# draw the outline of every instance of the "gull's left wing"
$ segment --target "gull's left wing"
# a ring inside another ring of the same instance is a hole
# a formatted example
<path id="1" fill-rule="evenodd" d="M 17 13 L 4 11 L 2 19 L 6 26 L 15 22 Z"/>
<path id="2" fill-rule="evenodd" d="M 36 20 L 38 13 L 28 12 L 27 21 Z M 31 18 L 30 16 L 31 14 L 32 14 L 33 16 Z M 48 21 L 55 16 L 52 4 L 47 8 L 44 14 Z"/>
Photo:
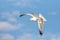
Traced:
<path id="1" fill-rule="evenodd" d="M 27 14 L 21 14 L 20 17 L 24 16 L 25 15 Z"/>
<path id="2" fill-rule="evenodd" d="M 33 17 L 37 16 L 33 13 L 29 13 L 31 14 L 21 14 L 20 17 L 25 16 L 23 15 L 28 15 Z"/>
<path id="3" fill-rule="evenodd" d="M 33 17 L 35 17 L 37 16 L 33 13 L 29 13 L 31 14 L 26 14 Z"/>

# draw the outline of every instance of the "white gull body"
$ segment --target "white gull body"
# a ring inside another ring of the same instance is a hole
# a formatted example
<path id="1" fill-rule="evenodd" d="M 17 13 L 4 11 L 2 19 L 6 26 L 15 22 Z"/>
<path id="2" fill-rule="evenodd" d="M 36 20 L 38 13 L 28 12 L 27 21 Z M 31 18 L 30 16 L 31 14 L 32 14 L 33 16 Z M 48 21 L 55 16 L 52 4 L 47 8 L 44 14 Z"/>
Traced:
<path id="1" fill-rule="evenodd" d="M 32 13 L 31 14 L 25 14 L 28 15 L 33 17 L 28 20 L 32 21 L 36 21 L 38 24 L 40 35 L 44 34 L 42 32 L 44 21 L 47 21 L 42 14 L 36 15 Z M 24 14 L 23 14 L 21 15 L 20 16 L 20 17 L 26 15 Z"/>
<path id="2" fill-rule="evenodd" d="M 42 35 L 42 30 L 44 22 L 45 21 L 47 21 L 42 14 L 38 14 L 40 15 L 38 16 L 34 14 L 26 14 L 33 17 L 29 19 L 32 21 L 37 21 L 38 23 L 39 30 L 41 35 Z"/>

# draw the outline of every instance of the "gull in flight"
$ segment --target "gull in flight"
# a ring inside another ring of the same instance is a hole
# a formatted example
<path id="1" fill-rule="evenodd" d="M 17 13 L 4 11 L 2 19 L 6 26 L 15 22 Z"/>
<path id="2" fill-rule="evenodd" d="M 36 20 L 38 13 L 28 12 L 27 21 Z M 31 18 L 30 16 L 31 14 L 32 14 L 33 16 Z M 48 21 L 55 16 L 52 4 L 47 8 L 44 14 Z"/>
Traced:
<path id="1" fill-rule="evenodd" d="M 42 30 L 44 22 L 45 21 L 47 21 L 42 14 L 39 14 L 39 16 L 34 14 L 35 13 L 32 13 L 28 14 L 21 14 L 20 17 L 25 16 L 23 15 L 28 15 L 33 17 L 29 19 L 32 21 L 36 21 L 38 23 L 39 31 L 40 35 L 43 35 Z"/>

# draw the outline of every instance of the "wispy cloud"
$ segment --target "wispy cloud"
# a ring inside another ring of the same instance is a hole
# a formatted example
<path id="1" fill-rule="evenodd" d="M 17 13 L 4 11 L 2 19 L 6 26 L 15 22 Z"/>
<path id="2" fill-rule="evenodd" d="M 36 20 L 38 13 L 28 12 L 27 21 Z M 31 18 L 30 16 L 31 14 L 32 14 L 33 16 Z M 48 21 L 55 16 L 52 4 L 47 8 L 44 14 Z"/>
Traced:
<path id="1" fill-rule="evenodd" d="M 6 31 L 17 30 L 19 28 L 17 26 L 10 24 L 12 23 L 6 22 L 0 22 L 0 31 Z"/>
<path id="2" fill-rule="evenodd" d="M 48 33 L 43 35 L 43 40 L 60 40 L 60 34 L 56 34 Z"/>
<path id="3" fill-rule="evenodd" d="M 58 15 L 58 13 L 56 12 L 52 12 L 48 13 L 48 15 Z"/>
<path id="4" fill-rule="evenodd" d="M 16 39 L 17 40 L 37 40 L 36 36 L 33 36 L 32 34 L 26 33 L 28 34 L 24 34 Z"/>
<path id="5" fill-rule="evenodd" d="M 60 34 L 58 35 L 56 35 L 52 36 L 51 40 L 60 40 Z"/>
<path id="6" fill-rule="evenodd" d="M 7 21 L 14 22 L 18 21 L 17 20 L 17 18 L 15 17 L 19 16 L 20 12 L 19 14 L 19 11 L 15 10 L 17 11 L 7 12 L 3 12 L 0 14 L 1 16 L 0 17 L 3 19 L 7 19 Z"/>
<path id="7" fill-rule="evenodd" d="M 37 35 L 35 35 L 27 33 L 28 34 L 24 34 L 16 39 L 17 40 L 60 40 L 60 35 L 56 34 L 56 35 L 48 33 L 49 34 L 44 34 L 43 36 Z"/>
<path id="8" fill-rule="evenodd" d="M 0 18 L 1 18 L 0 21 L 0 31 L 7 31 L 18 30 L 20 27 L 21 29 L 22 24 L 19 22 L 17 18 L 18 18 L 20 13 L 18 12 L 20 11 L 15 10 L 17 11 L 7 12 L 2 12 L 0 15 L 1 15 Z"/>
<path id="9" fill-rule="evenodd" d="M 14 40 L 14 36 L 10 34 L 1 34 L 0 36 L 0 40 Z"/>
<path id="10" fill-rule="evenodd" d="M 11 6 L 12 5 L 16 7 L 16 6 L 19 7 L 23 7 L 21 8 L 27 7 L 32 8 L 36 8 L 38 3 L 40 3 L 40 0 L 16 0 L 10 1 L 8 0 L 8 2 L 12 2 Z"/>
<path id="11" fill-rule="evenodd" d="M 42 36 L 29 33 L 26 33 L 22 35 L 17 37 L 18 38 L 14 38 L 16 37 L 10 34 L 0 34 L 0 40 L 60 40 L 60 33 L 59 35 L 57 34 L 45 34 Z M 41 37 L 42 37 L 42 38 L 41 39 Z"/>

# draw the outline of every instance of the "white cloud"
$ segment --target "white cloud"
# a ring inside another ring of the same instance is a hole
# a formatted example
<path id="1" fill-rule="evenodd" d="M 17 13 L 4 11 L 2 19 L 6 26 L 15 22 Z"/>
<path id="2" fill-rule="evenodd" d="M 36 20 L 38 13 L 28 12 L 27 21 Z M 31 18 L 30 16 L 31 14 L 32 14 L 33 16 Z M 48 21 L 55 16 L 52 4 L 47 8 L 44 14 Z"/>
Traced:
<path id="1" fill-rule="evenodd" d="M 0 31 L 7 31 L 16 30 L 20 28 L 16 26 L 11 24 L 12 23 L 6 22 L 0 22 Z"/>
<path id="2" fill-rule="evenodd" d="M 25 35 L 24 35 L 17 39 L 18 40 L 30 40 L 31 35 L 29 34 Z"/>
<path id="3" fill-rule="evenodd" d="M 16 11 L 8 12 L 3 12 L 0 14 L 1 16 L 0 17 L 1 19 L 0 20 L 3 20 L 1 21 L 0 22 L 0 31 L 7 31 L 16 30 L 20 29 L 22 25 L 18 20 L 17 18 L 19 17 L 20 13 L 17 9 Z"/>
<path id="4" fill-rule="evenodd" d="M 13 1 L 17 1 L 15 0 L 5 0 L 11 2 Z"/>
<path id="5" fill-rule="evenodd" d="M 51 12 L 47 14 L 51 15 L 57 15 L 59 13 L 55 12 Z"/>
<path id="6" fill-rule="evenodd" d="M 0 14 L 1 16 L 0 17 L 7 20 L 8 21 L 12 22 L 16 22 L 17 21 L 17 17 L 16 19 L 17 15 L 19 18 L 19 13 L 20 15 L 19 11 L 15 10 L 17 11 L 9 12 L 4 12 Z"/>
<path id="7" fill-rule="evenodd" d="M 21 34 L 19 37 L 15 38 L 13 35 L 9 34 L 0 34 L 0 40 L 60 40 L 60 35 L 56 35 L 50 34 L 51 35 L 47 34 L 46 36 L 46 33 L 43 37 L 42 35 L 42 39 L 40 35 L 37 35 L 33 34 L 35 35 L 28 33 L 26 33 L 21 36 Z"/>
<path id="8" fill-rule="evenodd" d="M 51 40 L 60 40 L 60 35 L 55 35 L 53 36 L 52 36 Z"/>
<path id="9" fill-rule="evenodd" d="M 18 18 L 20 14 L 19 11 L 15 10 L 17 11 L 13 11 L 11 14 L 7 14 L 10 15 L 8 19 L 8 21 L 16 22 L 17 20 L 17 16 Z"/>
<path id="10" fill-rule="evenodd" d="M 21 8 L 33 8 L 31 9 L 39 7 L 36 5 L 40 5 L 40 0 L 6 0 L 6 3 L 4 4 L 11 5 L 7 7 L 10 9 L 12 7 L 10 6 L 14 7 L 13 9 L 17 8 L 15 7 Z M 6 9 L 4 6 L 3 7 Z"/>
<path id="11" fill-rule="evenodd" d="M 20 7 L 25 8 L 23 7 L 35 8 L 38 6 L 36 5 L 40 3 L 40 0 L 16 0 L 14 1 L 9 1 L 13 3 L 11 4 L 16 7 L 16 6 L 22 8 Z M 36 3 L 36 4 L 35 5 L 35 3 Z"/>
<path id="12" fill-rule="evenodd" d="M 22 36 L 17 38 L 16 40 L 37 40 L 36 36 L 34 36 L 31 34 L 23 34 Z"/>
<path id="13" fill-rule="evenodd" d="M 13 36 L 10 34 L 3 34 L 1 35 L 0 36 L 0 40 L 14 40 L 14 36 Z"/>
<path id="14" fill-rule="evenodd" d="M 44 34 L 43 38 L 45 39 L 43 40 L 60 40 L 60 34 L 56 34 L 49 33 L 45 34 Z"/>

